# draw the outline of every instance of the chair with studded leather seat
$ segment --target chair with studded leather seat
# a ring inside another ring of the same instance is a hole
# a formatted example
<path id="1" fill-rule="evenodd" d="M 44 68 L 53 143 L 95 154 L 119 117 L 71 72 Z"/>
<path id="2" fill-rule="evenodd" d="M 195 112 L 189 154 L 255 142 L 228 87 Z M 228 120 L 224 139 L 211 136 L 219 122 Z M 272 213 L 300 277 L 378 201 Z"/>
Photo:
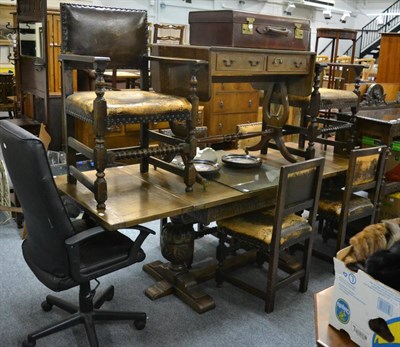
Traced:
<path id="1" fill-rule="evenodd" d="M 314 71 L 312 93 L 308 96 L 301 96 L 282 93 L 282 91 L 274 91 L 272 94 L 272 103 L 281 104 L 287 109 L 291 106 L 300 109 L 300 119 L 299 124 L 284 124 L 282 127 L 282 135 L 288 135 L 299 134 L 299 148 L 287 148 L 290 153 L 309 159 L 315 157 L 315 144 L 320 143 L 324 145 L 325 150 L 328 145 L 333 146 L 336 154 L 349 155 L 350 150 L 356 146 L 356 115 L 358 111 L 360 102 L 359 83 L 362 70 L 366 66 L 359 64 L 352 64 L 324 63 L 316 62 Z M 353 91 L 329 88 L 321 88 L 321 80 L 323 72 L 327 65 L 343 66 L 347 69 L 353 70 L 355 76 L 355 86 Z M 268 143 L 268 147 L 277 148 L 277 145 L 273 143 Z M 273 120 L 275 117 L 269 117 L 264 115 L 264 118 Z"/>
<path id="2" fill-rule="evenodd" d="M 197 176 L 192 160 L 196 152 L 196 140 L 194 133 L 197 116 L 199 99 L 196 94 L 196 72 L 207 62 L 191 59 L 179 59 L 148 56 L 148 36 L 147 11 L 139 10 L 69 4 L 61 4 L 62 38 L 62 52 L 60 59 L 62 63 L 63 85 L 63 115 L 64 119 L 69 183 L 81 182 L 94 193 L 99 211 L 106 209 L 107 189 L 106 168 L 114 162 L 126 159 L 140 160 L 140 170 L 143 174 L 148 171 L 149 164 L 165 169 L 182 177 L 188 191 L 192 191 Z M 181 81 L 175 95 L 161 94 L 162 90 L 149 91 L 149 64 L 153 61 L 165 64 L 171 64 L 178 68 L 190 70 L 191 76 L 187 81 Z M 111 69 L 133 69 L 140 70 L 141 88 L 121 91 L 106 91 L 104 85 L 104 72 L 106 68 Z M 116 150 L 105 147 L 105 136 L 108 128 L 125 126 L 136 123 L 140 128 L 140 145 Z M 95 91 L 81 92 L 74 92 L 73 83 L 73 69 L 94 69 L 96 73 Z M 90 148 L 77 139 L 75 124 L 76 119 L 92 124 L 95 141 L 94 148 Z M 95 182 L 91 181 L 76 169 L 76 152 L 93 160 L 97 172 Z M 180 135 L 172 137 L 150 129 L 150 123 L 169 121 L 171 129 Z M 183 158 L 184 167 L 180 168 L 170 163 L 170 158 L 177 154 Z"/>
<path id="3" fill-rule="evenodd" d="M 349 223 L 361 220 L 367 218 L 366 225 L 375 223 L 378 215 L 379 201 L 381 187 L 384 167 L 387 153 L 386 146 L 378 146 L 380 147 L 365 148 L 352 150 L 350 154 L 348 170 L 346 174 L 344 189 L 342 185 L 336 183 L 324 189 L 321 195 L 318 209 L 319 231 L 325 241 L 329 238 L 336 238 L 336 245 L 333 254 L 315 254 L 326 260 L 332 261 L 332 257 L 341 249 L 345 246 L 346 234 Z"/>
<path id="4" fill-rule="evenodd" d="M 325 158 L 315 158 L 281 167 L 279 183 L 275 207 L 255 211 L 217 221 L 218 229 L 218 235 L 220 239 L 217 251 L 218 268 L 216 274 L 216 279 L 218 286 L 226 281 L 264 300 L 266 313 L 273 312 L 276 290 L 287 284 L 300 280 L 299 290 L 304 293 L 307 289 L 310 267 L 310 263 L 314 233 L 314 226 L 321 186 Z M 247 281 L 233 275 L 231 271 L 226 270 L 225 261 L 229 261 L 229 255 L 235 256 L 237 251 L 241 249 L 246 250 L 254 248 L 257 250 L 256 262 L 260 265 L 268 258 L 268 274 L 266 290 L 262 290 L 256 285 L 251 284 Z M 304 251 L 301 263 L 294 261 L 281 262 L 280 255 L 285 254 L 285 250 L 297 244 L 304 245 Z M 298 215 L 297 213 L 308 209 L 309 213 L 307 218 Z M 285 276 L 278 278 L 278 268 L 285 271 Z"/>
<path id="5" fill-rule="evenodd" d="M 299 145 L 303 149 L 306 140 L 322 144 L 326 147 L 328 145 L 333 146 L 336 153 L 348 156 L 350 152 L 356 145 L 356 114 L 358 113 L 360 101 L 359 84 L 362 71 L 365 66 L 360 64 L 316 63 L 314 86 L 311 97 L 307 98 L 302 98 L 289 96 L 289 105 L 301 108 L 300 125 L 301 129 L 307 129 L 300 132 Z M 331 66 L 342 67 L 352 70 L 355 76 L 355 86 L 354 91 L 330 88 L 320 88 L 321 73 L 327 65 Z"/>

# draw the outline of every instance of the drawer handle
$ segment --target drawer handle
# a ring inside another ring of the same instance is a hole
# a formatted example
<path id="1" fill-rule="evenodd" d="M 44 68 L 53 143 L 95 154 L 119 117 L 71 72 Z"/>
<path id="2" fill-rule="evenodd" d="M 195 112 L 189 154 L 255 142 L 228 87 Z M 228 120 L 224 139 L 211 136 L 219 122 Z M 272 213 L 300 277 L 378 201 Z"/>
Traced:
<path id="1" fill-rule="evenodd" d="M 221 124 L 223 123 L 218 123 L 218 126 L 219 132 L 222 132 L 223 125 Z"/>
<path id="2" fill-rule="evenodd" d="M 262 34 L 267 35 L 265 34 L 277 35 L 288 36 L 290 32 L 290 30 L 286 28 L 276 27 L 270 26 L 267 26 L 263 27 L 257 27 L 256 30 L 259 34 Z"/>
<path id="3" fill-rule="evenodd" d="M 279 65 L 283 64 L 283 62 L 282 58 L 274 58 L 273 62 L 271 63 L 275 65 L 277 64 Z"/>
<path id="4" fill-rule="evenodd" d="M 299 61 L 294 61 L 294 65 L 296 68 L 300 68 L 303 64 L 303 62 L 302 61 L 298 62 Z"/>
<path id="5" fill-rule="evenodd" d="M 219 103 L 220 108 L 223 109 L 224 107 L 224 102 L 222 99 Z"/>
<path id="6" fill-rule="evenodd" d="M 253 104 L 253 100 L 251 99 L 249 99 L 248 102 L 248 107 L 251 108 Z"/>
<path id="7" fill-rule="evenodd" d="M 255 61 L 249 60 L 249 63 L 251 67 L 255 67 L 259 65 L 260 61 Z"/>
<path id="8" fill-rule="evenodd" d="M 225 67 L 231 67 L 234 61 L 235 60 L 227 59 L 223 59 L 223 63 Z"/>

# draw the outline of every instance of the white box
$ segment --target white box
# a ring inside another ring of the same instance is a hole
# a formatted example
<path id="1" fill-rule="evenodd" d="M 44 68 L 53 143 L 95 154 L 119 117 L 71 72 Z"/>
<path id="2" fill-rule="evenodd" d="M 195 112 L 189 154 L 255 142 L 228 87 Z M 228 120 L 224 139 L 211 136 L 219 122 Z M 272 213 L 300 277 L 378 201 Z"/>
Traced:
<path id="1" fill-rule="evenodd" d="M 354 272 L 346 267 L 344 263 L 341 261 L 348 252 L 349 247 L 338 252 L 334 259 L 335 279 L 329 320 L 329 324 L 338 330 L 343 330 L 348 333 L 352 341 L 363 347 L 394 346 L 400 346 L 400 293 L 376 280 L 361 270 Z M 390 343 L 385 340 L 370 329 L 368 324 L 369 319 L 381 318 L 385 320 L 395 340 Z"/>

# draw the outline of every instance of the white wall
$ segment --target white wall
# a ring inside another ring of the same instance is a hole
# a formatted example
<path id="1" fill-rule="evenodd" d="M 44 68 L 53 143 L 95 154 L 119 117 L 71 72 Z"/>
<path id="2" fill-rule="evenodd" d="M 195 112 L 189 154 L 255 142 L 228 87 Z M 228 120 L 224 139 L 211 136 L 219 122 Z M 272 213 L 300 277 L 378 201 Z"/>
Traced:
<path id="1" fill-rule="evenodd" d="M 48 8 L 58 8 L 60 2 L 71 2 L 85 4 L 131 8 L 144 9 L 148 9 L 148 21 L 154 23 L 171 23 L 188 24 L 188 14 L 191 11 L 204 10 L 214 10 L 231 9 L 264 14 L 281 16 L 288 3 L 289 0 L 244 0 L 245 5 L 241 5 L 238 0 L 191 0 L 190 4 L 183 0 L 70 0 L 58 1 L 54 0 L 48 0 L 47 4 Z M 332 8 L 332 18 L 329 20 L 324 19 L 322 10 L 309 7 L 305 7 L 300 4 L 301 0 L 292 0 L 296 5 L 296 9 L 292 12 L 292 17 L 304 18 L 311 20 L 311 49 L 314 50 L 315 42 L 316 28 L 323 27 L 360 29 L 375 17 L 367 16 L 370 13 L 377 13 L 381 12 L 395 2 L 395 0 L 336 0 L 335 8 Z M 340 22 L 342 12 L 335 9 L 352 11 L 352 14 L 345 24 Z M 7 0 L 9 1 L 0 1 L 0 4 L 15 4 L 15 1 Z M 351 44 L 345 44 L 339 48 L 343 51 Z M 324 47 L 324 41 L 321 39 L 320 47 Z"/>

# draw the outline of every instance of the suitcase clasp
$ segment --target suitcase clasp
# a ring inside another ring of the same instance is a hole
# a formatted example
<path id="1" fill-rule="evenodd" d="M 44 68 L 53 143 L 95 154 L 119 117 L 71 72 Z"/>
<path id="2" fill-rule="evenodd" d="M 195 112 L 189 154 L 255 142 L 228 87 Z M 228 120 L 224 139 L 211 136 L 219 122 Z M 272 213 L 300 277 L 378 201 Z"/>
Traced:
<path id="1" fill-rule="evenodd" d="M 295 39 L 303 39 L 304 34 L 304 30 L 301 29 L 301 27 L 302 25 L 298 23 L 294 23 L 295 27 L 295 30 L 294 35 Z"/>
<path id="2" fill-rule="evenodd" d="M 247 23 L 243 24 L 242 25 L 242 34 L 247 35 L 253 35 L 253 30 L 254 26 L 253 24 L 255 20 L 255 18 L 249 17 L 246 18 Z"/>

